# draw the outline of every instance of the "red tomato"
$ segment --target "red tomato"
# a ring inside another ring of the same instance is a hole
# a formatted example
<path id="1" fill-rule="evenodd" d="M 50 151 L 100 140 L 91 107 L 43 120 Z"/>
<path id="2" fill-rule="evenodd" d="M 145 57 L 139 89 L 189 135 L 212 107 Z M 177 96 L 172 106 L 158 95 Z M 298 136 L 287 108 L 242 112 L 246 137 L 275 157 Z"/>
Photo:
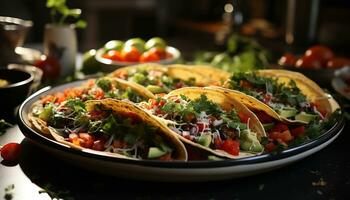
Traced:
<path id="1" fill-rule="evenodd" d="M 292 140 L 293 138 L 293 137 L 290 132 L 289 130 L 286 130 L 282 132 L 271 132 L 269 135 L 270 138 L 276 140 L 280 140 L 284 142 L 288 142 Z"/>
<path id="2" fill-rule="evenodd" d="M 94 139 L 93 136 L 87 133 L 79 133 L 79 138 L 81 139 L 80 142 L 80 146 L 87 148 L 91 148 L 92 147 L 94 143 Z"/>
<path id="3" fill-rule="evenodd" d="M 158 158 L 160 160 L 167 161 L 171 161 L 172 160 L 171 155 L 171 153 L 168 153 Z"/>
<path id="4" fill-rule="evenodd" d="M 107 53 L 102 55 L 102 57 L 115 61 L 123 61 L 123 59 L 120 51 L 114 50 L 109 50 Z"/>
<path id="5" fill-rule="evenodd" d="M 231 139 L 226 139 L 228 140 L 225 140 L 221 146 L 221 149 L 232 155 L 236 155 L 235 156 L 239 155 L 239 146 L 240 146 L 239 142 Z"/>
<path id="6" fill-rule="evenodd" d="M 154 47 L 152 48 L 148 51 L 150 54 L 155 55 L 160 59 L 157 60 L 160 60 L 165 59 L 167 55 L 166 53 L 167 53 L 164 48 Z"/>
<path id="7" fill-rule="evenodd" d="M 265 147 L 266 151 L 269 152 L 273 151 L 277 146 L 272 142 L 269 142 Z"/>
<path id="8" fill-rule="evenodd" d="M 190 113 L 188 114 L 183 117 L 186 122 L 190 122 L 193 121 L 194 117 L 195 118 L 194 114 Z"/>
<path id="9" fill-rule="evenodd" d="M 105 141 L 103 140 L 97 140 L 93 142 L 92 149 L 94 150 L 101 151 L 105 150 L 104 144 L 105 146 Z"/>
<path id="10" fill-rule="evenodd" d="M 147 51 L 143 53 L 140 57 L 140 62 L 147 62 L 158 61 L 160 60 L 158 55 L 154 53 L 149 52 L 151 51 Z"/>
<path id="11" fill-rule="evenodd" d="M 196 122 L 198 123 L 196 124 L 198 128 L 198 132 L 203 132 L 207 127 L 208 129 L 208 125 L 204 123 L 200 122 Z"/>
<path id="12" fill-rule="evenodd" d="M 121 55 L 124 61 L 131 62 L 138 62 L 140 58 L 140 54 L 139 50 L 136 47 L 132 46 L 127 46 L 121 51 Z"/>
<path id="13" fill-rule="evenodd" d="M 115 76 L 124 80 L 126 80 L 128 77 L 128 72 L 126 71 L 120 70 L 122 71 L 120 71 L 116 74 L 115 75 Z"/>
<path id="14" fill-rule="evenodd" d="M 262 123 L 269 123 L 273 122 L 274 119 L 263 111 L 258 111 L 253 113 L 255 113 L 255 114 L 261 122 Z"/>
<path id="15" fill-rule="evenodd" d="M 286 53 L 279 59 L 278 64 L 282 66 L 294 66 L 296 61 L 296 57 L 292 54 L 290 53 Z"/>
<path id="16" fill-rule="evenodd" d="M 14 162 L 18 161 L 21 151 L 21 145 L 17 143 L 6 143 L 1 149 L 1 156 L 5 161 L 10 162 Z"/>
<path id="17" fill-rule="evenodd" d="M 250 118 L 250 117 L 241 112 L 236 113 L 238 114 L 238 118 L 239 117 L 241 122 L 243 123 L 247 123 L 249 118 Z"/>
<path id="18" fill-rule="evenodd" d="M 305 133 L 305 127 L 303 126 L 299 126 L 299 127 L 291 129 L 290 131 L 293 136 L 296 137 Z"/>
<path id="19" fill-rule="evenodd" d="M 277 123 L 277 125 L 276 123 L 272 129 L 272 132 L 282 132 L 290 129 L 288 127 L 286 124 L 281 123 Z"/>
<path id="20" fill-rule="evenodd" d="M 295 64 L 296 67 L 301 68 L 315 69 L 319 69 L 323 66 L 322 64 L 322 60 L 318 59 L 320 58 L 312 54 L 310 55 L 305 55 L 297 60 Z"/>
<path id="21" fill-rule="evenodd" d="M 327 68 L 340 68 L 346 66 L 350 66 L 350 59 L 343 57 L 335 57 L 331 59 L 327 62 Z"/>
<path id="22" fill-rule="evenodd" d="M 333 51 L 329 48 L 325 46 L 320 45 L 316 45 L 311 47 L 305 52 L 306 57 L 307 56 L 311 56 L 316 58 L 320 61 L 322 66 L 326 66 L 328 60 L 332 59 L 334 56 L 334 55 Z"/>
<path id="23" fill-rule="evenodd" d="M 40 59 L 41 60 L 36 61 L 34 65 L 42 70 L 43 70 L 43 78 L 44 80 L 55 79 L 59 78 L 60 74 L 60 65 L 57 59 L 53 57 L 47 56 L 45 56 Z"/>

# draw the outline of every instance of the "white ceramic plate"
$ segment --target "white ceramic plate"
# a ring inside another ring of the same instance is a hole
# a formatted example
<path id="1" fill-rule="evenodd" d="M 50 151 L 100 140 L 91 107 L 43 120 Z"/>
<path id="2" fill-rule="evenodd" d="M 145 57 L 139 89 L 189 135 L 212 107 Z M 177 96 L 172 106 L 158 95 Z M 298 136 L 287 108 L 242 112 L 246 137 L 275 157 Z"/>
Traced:
<path id="1" fill-rule="evenodd" d="M 37 132 L 31 128 L 27 115 L 30 110 L 31 105 L 45 95 L 59 91 L 63 91 L 66 88 L 80 85 L 83 81 L 77 81 L 50 89 L 45 88 L 37 92 L 28 98 L 21 106 L 19 110 L 19 126 L 24 135 L 33 142 L 59 158 L 86 169 L 106 174 L 120 177 L 144 180 L 173 182 L 180 181 L 191 182 L 221 180 L 246 176 L 264 172 L 279 168 L 302 159 L 324 148 L 337 138 L 344 127 L 344 119 L 340 116 L 336 123 L 331 128 L 314 140 L 308 142 L 296 147 L 285 150 L 278 154 L 265 154 L 251 157 L 232 160 L 212 161 L 169 161 L 129 160 L 106 156 L 77 150 L 46 137 Z"/>

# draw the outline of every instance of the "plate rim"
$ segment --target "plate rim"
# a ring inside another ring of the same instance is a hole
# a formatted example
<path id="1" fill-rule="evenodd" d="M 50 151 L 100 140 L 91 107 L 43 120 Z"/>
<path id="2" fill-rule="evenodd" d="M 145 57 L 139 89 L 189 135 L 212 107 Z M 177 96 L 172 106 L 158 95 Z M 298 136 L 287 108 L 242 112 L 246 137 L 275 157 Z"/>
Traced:
<path id="1" fill-rule="evenodd" d="M 46 87 L 39 90 L 27 98 L 21 105 L 17 113 L 18 125 L 22 133 L 27 138 L 46 145 L 46 146 L 67 152 L 79 155 L 85 158 L 91 158 L 100 159 L 105 161 L 118 162 L 125 164 L 162 168 L 176 168 L 180 169 L 185 168 L 197 169 L 202 168 L 216 168 L 261 163 L 278 160 L 293 156 L 314 148 L 326 142 L 340 132 L 345 127 L 345 120 L 342 113 L 339 117 L 335 124 L 321 135 L 314 139 L 304 143 L 298 146 L 287 149 L 277 154 L 263 154 L 245 158 L 221 160 L 217 161 L 174 161 L 168 162 L 152 160 L 133 160 L 101 155 L 74 149 L 66 145 L 45 136 L 32 128 L 24 119 L 24 115 L 26 115 L 25 110 L 29 108 L 31 104 L 29 103 L 41 97 L 40 96 L 48 94 L 54 90 L 60 88 L 64 88 L 86 81 L 85 79 L 63 84 L 53 87 Z"/>

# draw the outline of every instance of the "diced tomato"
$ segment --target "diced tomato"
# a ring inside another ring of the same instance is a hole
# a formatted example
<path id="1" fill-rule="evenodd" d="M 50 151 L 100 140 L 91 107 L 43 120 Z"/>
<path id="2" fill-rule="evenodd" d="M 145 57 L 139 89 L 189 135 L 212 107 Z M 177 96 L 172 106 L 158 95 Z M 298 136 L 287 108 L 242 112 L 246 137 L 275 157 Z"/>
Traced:
<path id="1" fill-rule="evenodd" d="M 305 127 L 303 126 L 299 126 L 299 127 L 291 129 L 290 131 L 293 136 L 296 137 L 305 133 Z"/>
<path id="2" fill-rule="evenodd" d="M 255 114 L 261 122 L 262 123 L 269 123 L 273 122 L 274 119 L 263 111 L 257 111 L 253 113 L 255 113 Z"/>
<path id="3" fill-rule="evenodd" d="M 94 141 L 92 147 L 93 150 L 101 151 L 105 150 L 104 144 L 105 146 L 105 141 L 103 140 L 99 140 L 101 139 Z"/>
<path id="4" fill-rule="evenodd" d="M 171 153 L 168 153 L 158 158 L 158 160 L 167 161 L 171 161 L 172 160 Z"/>
<path id="5" fill-rule="evenodd" d="M 121 79 L 126 80 L 128 77 L 128 72 L 126 71 L 122 71 L 124 70 L 118 72 L 114 75 L 117 77 Z"/>
<path id="6" fill-rule="evenodd" d="M 282 132 L 288 130 L 289 130 L 288 126 L 285 124 L 281 122 L 278 123 L 277 122 L 274 126 L 271 131 L 274 132 Z"/>
<path id="7" fill-rule="evenodd" d="M 192 138 L 191 135 L 184 135 L 183 137 L 191 141 L 193 140 L 193 136 Z"/>
<path id="8" fill-rule="evenodd" d="M 124 142 L 121 140 L 114 140 L 113 143 L 113 147 L 116 148 L 124 148 L 125 146 L 125 142 Z"/>
<path id="9" fill-rule="evenodd" d="M 179 82 L 175 84 L 175 87 L 176 89 L 184 87 L 186 85 L 182 82 Z"/>
<path id="10" fill-rule="evenodd" d="M 55 98 L 53 95 L 49 95 L 45 96 L 45 97 L 41 99 L 41 102 L 44 104 L 51 102 L 53 102 Z"/>
<path id="11" fill-rule="evenodd" d="M 137 114 L 134 112 L 129 112 L 125 113 L 125 116 L 131 118 L 132 119 L 132 123 L 135 124 L 141 121 L 142 121 L 141 117 Z"/>
<path id="12" fill-rule="evenodd" d="M 223 143 L 223 141 L 219 138 L 215 138 L 214 141 L 214 143 L 217 149 L 220 149 Z"/>
<path id="13" fill-rule="evenodd" d="M 264 95 L 263 102 L 266 104 L 268 104 L 270 101 L 272 97 L 271 94 L 267 93 Z"/>
<path id="14" fill-rule="evenodd" d="M 243 80 L 240 81 L 240 86 L 247 89 L 252 89 L 253 87 L 253 86 L 250 82 Z"/>
<path id="15" fill-rule="evenodd" d="M 219 149 L 221 149 L 232 155 L 236 155 L 235 156 L 239 155 L 239 149 L 240 145 L 239 142 L 231 139 L 226 139 L 228 140 L 225 140 L 221 146 L 221 148 Z"/>
<path id="16" fill-rule="evenodd" d="M 104 111 L 98 110 L 93 110 L 89 112 L 90 117 L 93 119 L 100 118 L 102 116 L 103 112 Z"/>
<path id="17" fill-rule="evenodd" d="M 87 133 L 79 133 L 79 138 L 83 140 L 80 141 L 80 146 L 87 148 L 91 148 L 92 147 L 94 143 L 94 139 L 93 136 Z"/>
<path id="18" fill-rule="evenodd" d="M 280 140 L 287 143 L 288 142 L 292 140 L 293 140 L 293 136 L 291 134 L 289 130 L 284 130 L 286 131 L 278 132 L 273 132 L 269 133 L 269 137 L 272 139 L 276 140 Z"/>
<path id="19" fill-rule="evenodd" d="M 198 128 L 198 132 L 202 132 L 206 129 L 208 128 L 208 124 L 201 122 L 197 122 L 197 124 L 196 124 Z"/>
<path id="20" fill-rule="evenodd" d="M 191 122 L 195 117 L 194 114 L 190 113 L 186 115 L 182 118 L 187 122 Z"/>
<path id="21" fill-rule="evenodd" d="M 273 142 L 269 142 L 265 147 L 265 148 L 267 152 L 271 152 L 277 147 Z"/>
<path id="22" fill-rule="evenodd" d="M 55 94 L 56 98 L 55 103 L 59 103 L 59 104 L 66 100 L 66 98 L 64 94 L 62 93 L 57 93 Z"/>
<path id="23" fill-rule="evenodd" d="M 94 95 L 94 99 L 100 100 L 98 99 L 103 99 L 105 94 L 104 95 L 104 91 L 100 88 L 95 88 L 92 92 L 93 97 Z"/>
<path id="24" fill-rule="evenodd" d="M 242 112 L 238 112 L 237 115 L 238 113 L 238 117 L 239 117 L 241 122 L 243 123 L 247 123 L 250 117 L 246 115 Z"/>

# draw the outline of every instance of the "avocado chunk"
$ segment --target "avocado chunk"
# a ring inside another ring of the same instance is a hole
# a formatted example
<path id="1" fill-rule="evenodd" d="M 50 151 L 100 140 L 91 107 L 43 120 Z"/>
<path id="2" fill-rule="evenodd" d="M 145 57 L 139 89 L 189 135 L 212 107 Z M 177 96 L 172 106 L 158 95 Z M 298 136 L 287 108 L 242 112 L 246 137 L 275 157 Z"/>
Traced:
<path id="1" fill-rule="evenodd" d="M 313 120 L 317 118 L 319 116 L 311 114 L 310 114 L 303 112 L 301 112 L 295 116 L 295 120 L 304 121 L 302 122 L 308 123 Z"/>
<path id="2" fill-rule="evenodd" d="M 168 152 L 161 150 L 163 149 L 161 149 L 157 147 L 150 147 L 149 150 L 148 154 L 148 158 L 150 158 L 151 159 L 160 157 L 166 154 Z"/>
<path id="3" fill-rule="evenodd" d="M 148 85 L 146 88 L 146 89 L 155 94 L 166 92 L 167 91 L 163 88 L 159 86 L 153 85 Z"/>
<path id="4" fill-rule="evenodd" d="M 51 117 L 53 114 L 53 105 L 51 104 L 47 104 L 49 105 L 45 106 L 41 113 L 40 113 L 38 117 L 43 120 L 46 121 L 48 121 Z"/>
<path id="5" fill-rule="evenodd" d="M 224 160 L 223 158 L 216 156 L 212 155 L 208 155 L 208 160 L 209 160 L 215 161 Z"/>
<path id="6" fill-rule="evenodd" d="M 281 109 L 277 111 L 281 116 L 287 118 L 294 117 L 297 113 L 298 111 L 296 109 L 290 108 L 292 109 Z"/>
<path id="7" fill-rule="evenodd" d="M 261 152 L 263 151 L 263 147 L 260 143 L 255 132 L 249 131 L 251 130 L 246 129 L 241 132 L 240 139 L 240 145 L 241 149 L 246 150 L 244 151 Z"/>
<path id="8" fill-rule="evenodd" d="M 197 140 L 198 143 L 206 147 L 210 147 L 209 146 L 212 140 L 212 138 L 210 134 L 202 134 Z"/>

